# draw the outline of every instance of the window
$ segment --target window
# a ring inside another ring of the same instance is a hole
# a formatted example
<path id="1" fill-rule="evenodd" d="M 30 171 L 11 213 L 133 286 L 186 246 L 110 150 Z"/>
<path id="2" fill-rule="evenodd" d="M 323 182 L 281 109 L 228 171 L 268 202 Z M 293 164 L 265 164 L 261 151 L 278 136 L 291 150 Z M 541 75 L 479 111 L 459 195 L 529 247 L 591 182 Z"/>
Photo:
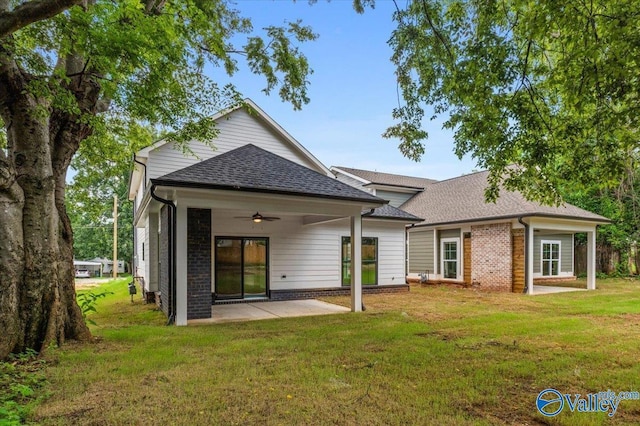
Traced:
<path id="1" fill-rule="evenodd" d="M 145 244 L 143 241 L 142 246 L 142 261 L 146 260 L 145 259 Z"/>
<path id="2" fill-rule="evenodd" d="M 441 269 L 442 277 L 446 279 L 458 279 L 459 275 L 459 238 L 443 238 L 441 241 Z"/>
<path id="3" fill-rule="evenodd" d="M 561 246 L 560 241 L 541 240 L 541 248 L 542 252 L 541 257 L 542 266 L 541 268 L 543 276 L 558 276 L 560 273 L 560 248 Z"/>
<path id="4" fill-rule="evenodd" d="M 362 237 L 362 285 L 377 285 L 377 248 L 378 238 L 366 238 Z M 342 237 L 342 286 L 350 286 L 351 282 L 351 246 L 350 237 Z"/>

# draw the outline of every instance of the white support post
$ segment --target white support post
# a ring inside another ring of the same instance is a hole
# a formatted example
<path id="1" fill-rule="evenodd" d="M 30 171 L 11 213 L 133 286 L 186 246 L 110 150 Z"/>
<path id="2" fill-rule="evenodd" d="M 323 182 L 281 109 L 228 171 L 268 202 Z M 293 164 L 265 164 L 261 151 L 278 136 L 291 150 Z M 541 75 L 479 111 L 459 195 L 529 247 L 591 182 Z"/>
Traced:
<path id="1" fill-rule="evenodd" d="M 596 239 L 595 228 L 594 231 L 587 232 L 587 290 L 596 290 L 596 264 L 595 260 L 596 248 Z"/>
<path id="2" fill-rule="evenodd" d="M 187 325 L 187 209 L 185 205 L 177 204 L 177 226 L 175 238 L 176 238 L 176 252 L 175 256 L 176 266 L 176 303 L 175 324 L 179 326 Z"/>
<path id="3" fill-rule="evenodd" d="M 528 230 L 528 234 L 526 237 L 527 243 L 525 263 L 526 273 L 526 277 L 527 295 L 533 295 L 533 270 L 534 248 L 534 229 L 533 225 L 529 225 Z"/>
<path id="4" fill-rule="evenodd" d="M 362 312 L 362 219 L 360 214 L 351 216 L 351 234 L 350 238 L 351 244 L 351 308 L 352 312 Z"/>

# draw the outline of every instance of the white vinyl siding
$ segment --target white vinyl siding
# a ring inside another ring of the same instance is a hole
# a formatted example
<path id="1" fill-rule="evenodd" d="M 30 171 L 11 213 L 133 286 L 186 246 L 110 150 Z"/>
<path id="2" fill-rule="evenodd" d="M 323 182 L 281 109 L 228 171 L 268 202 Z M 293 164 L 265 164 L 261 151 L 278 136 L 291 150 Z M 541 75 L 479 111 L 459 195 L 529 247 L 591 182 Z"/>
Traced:
<path id="1" fill-rule="evenodd" d="M 539 235 L 534 235 L 534 261 L 533 259 L 534 274 L 538 275 L 542 273 L 541 266 L 541 252 L 542 248 L 541 243 L 542 240 L 551 241 L 560 241 L 560 269 L 561 275 L 573 275 L 573 234 L 541 234 Z"/>
<path id="2" fill-rule="evenodd" d="M 270 289 L 275 290 L 290 289 L 335 288 L 341 287 L 341 240 L 343 236 L 350 235 L 349 219 L 323 224 L 303 226 L 301 217 L 282 217 L 280 221 L 254 224 L 250 221 L 222 217 L 214 209 L 213 214 L 213 236 L 236 236 L 269 237 L 269 263 Z M 378 238 L 378 285 L 404 285 L 404 223 L 368 221 L 364 220 L 363 225 L 363 235 Z"/>
<path id="3" fill-rule="evenodd" d="M 159 237 L 158 230 L 158 213 L 153 213 L 149 215 L 149 222 L 146 228 L 145 261 L 145 283 L 149 291 L 159 291 L 158 276 Z"/>
<path id="4" fill-rule="evenodd" d="M 212 143 L 214 148 L 202 142 L 193 141 L 188 145 L 194 154 L 185 154 L 172 143 L 168 143 L 150 152 L 147 164 L 147 179 L 157 178 L 172 172 L 189 166 L 248 144 L 252 144 L 289 160 L 323 173 L 320 169 L 292 146 L 281 138 L 257 117 L 251 116 L 241 108 L 235 111 L 217 122 L 218 136 Z"/>
<path id="5" fill-rule="evenodd" d="M 144 228 L 134 228 L 134 232 L 136 233 L 136 270 L 131 272 L 136 276 L 145 276 L 146 266 L 146 261 L 148 257 L 148 246 L 147 242 L 146 233 L 148 226 Z"/>
<path id="6" fill-rule="evenodd" d="M 415 194 L 413 193 L 406 193 L 389 191 L 381 190 L 376 190 L 376 196 L 389 201 L 389 205 L 396 207 L 398 207 L 403 204 Z"/>
<path id="7" fill-rule="evenodd" d="M 409 243 L 408 246 L 408 273 L 421 273 L 428 272 L 432 274 L 434 273 L 434 230 L 417 230 L 415 231 L 409 231 L 408 236 Z"/>

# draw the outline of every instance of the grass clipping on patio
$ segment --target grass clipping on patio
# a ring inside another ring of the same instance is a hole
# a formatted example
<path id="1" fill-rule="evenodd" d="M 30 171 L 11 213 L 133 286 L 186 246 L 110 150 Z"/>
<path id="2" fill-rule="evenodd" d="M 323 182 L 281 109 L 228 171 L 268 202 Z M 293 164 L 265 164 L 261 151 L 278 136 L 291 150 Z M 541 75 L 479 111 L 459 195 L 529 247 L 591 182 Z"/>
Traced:
<path id="1" fill-rule="evenodd" d="M 41 424 L 285 424 L 395 425 L 406 424 L 627 424 L 640 422 L 640 401 L 623 401 L 612 420 L 604 414 L 563 412 L 550 420 L 537 413 L 534 401 L 541 390 L 552 387 L 566 393 L 640 390 L 638 338 L 640 334 L 640 288 L 637 281 L 599 281 L 599 290 L 531 297 L 438 286 L 413 288 L 406 294 L 365 296 L 366 313 L 280 319 L 189 327 L 166 327 L 164 317 L 151 305 L 144 305 L 138 293 L 131 304 L 125 281 L 120 280 L 99 287 L 114 293 L 98 301 L 92 331 L 100 340 L 90 345 L 66 346 L 54 354 L 46 370 L 50 397 L 33 411 L 30 419 Z M 348 305 L 348 298 L 325 298 L 326 301 Z"/>

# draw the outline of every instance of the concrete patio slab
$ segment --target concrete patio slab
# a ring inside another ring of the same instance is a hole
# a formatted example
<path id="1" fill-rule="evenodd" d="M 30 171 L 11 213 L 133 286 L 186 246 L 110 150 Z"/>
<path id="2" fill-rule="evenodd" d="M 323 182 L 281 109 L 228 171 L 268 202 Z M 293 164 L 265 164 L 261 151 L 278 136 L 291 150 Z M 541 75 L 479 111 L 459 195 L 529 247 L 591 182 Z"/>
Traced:
<path id="1" fill-rule="evenodd" d="M 187 324 L 202 324 L 241 321 L 247 321 L 278 318 L 322 315 L 351 312 L 349 308 L 313 299 L 306 300 L 281 301 L 273 302 L 242 303 L 228 304 L 217 304 L 212 306 L 212 318 L 189 320 Z"/>
<path id="2" fill-rule="evenodd" d="M 548 294 L 568 292 L 581 291 L 588 291 L 585 289 L 579 288 L 565 287 L 547 286 L 533 285 L 533 296 L 537 295 Z"/>

